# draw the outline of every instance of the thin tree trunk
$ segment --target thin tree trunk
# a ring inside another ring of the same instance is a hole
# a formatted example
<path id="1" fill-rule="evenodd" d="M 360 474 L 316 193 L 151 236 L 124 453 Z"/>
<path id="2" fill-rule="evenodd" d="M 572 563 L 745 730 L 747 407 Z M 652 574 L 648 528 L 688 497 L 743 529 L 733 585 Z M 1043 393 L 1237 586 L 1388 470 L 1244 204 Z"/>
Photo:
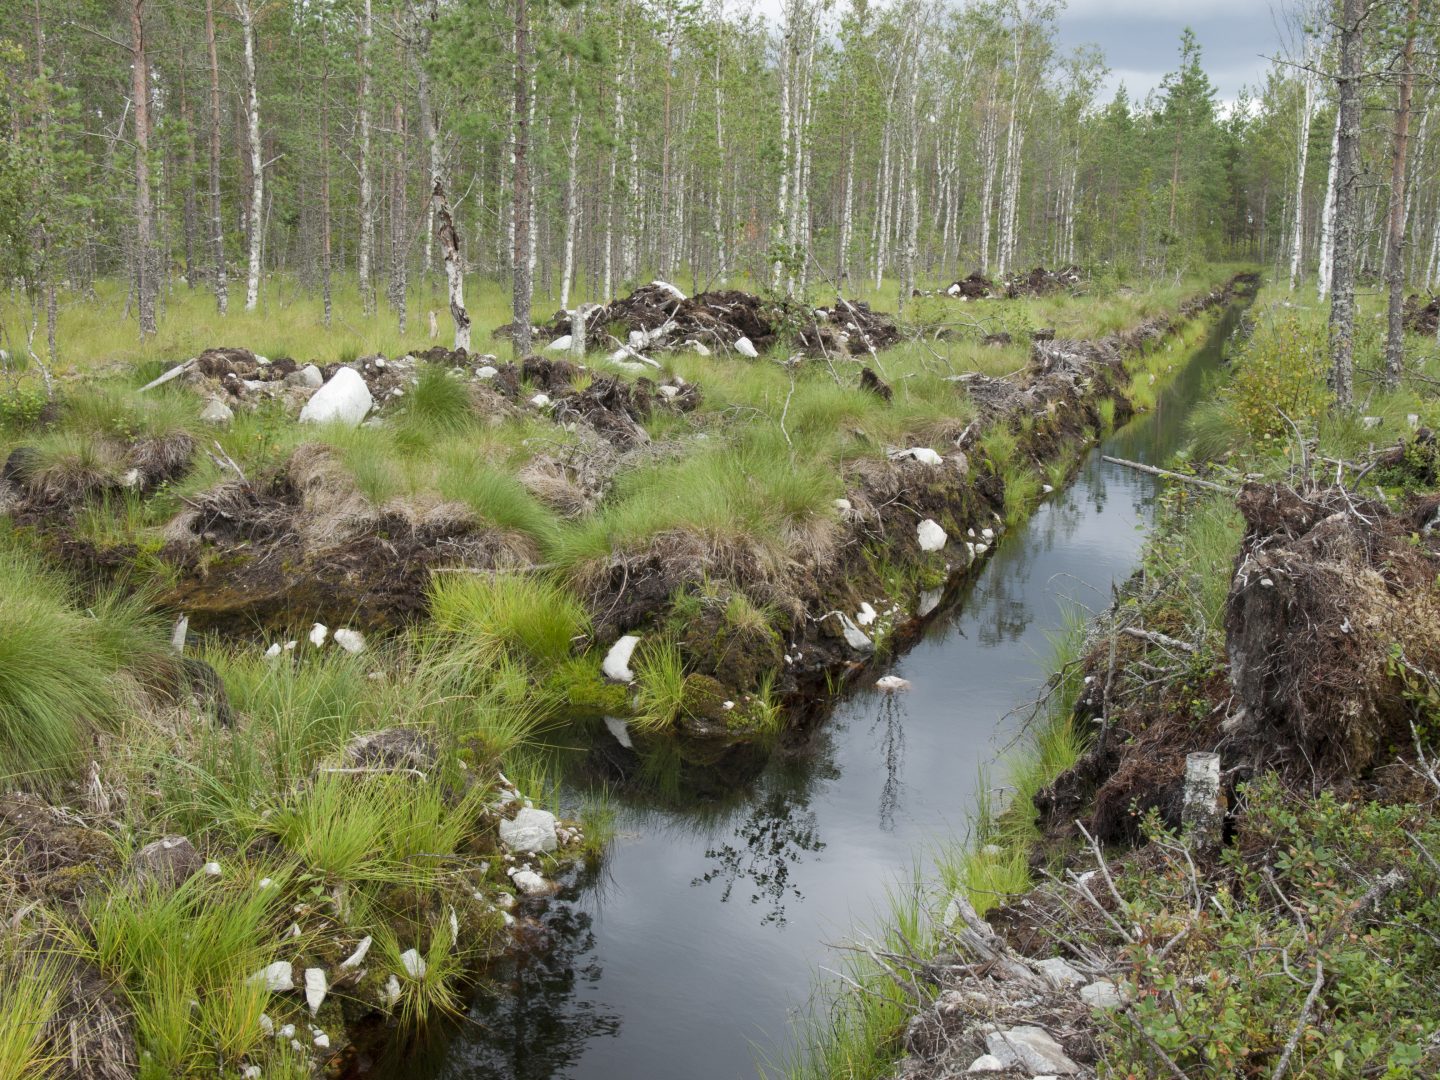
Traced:
<path id="1" fill-rule="evenodd" d="M 615 215 L 620 147 L 625 125 L 625 80 L 623 76 L 616 79 L 615 100 L 614 141 L 610 149 L 606 203 L 606 220 L 603 259 L 603 278 L 601 302 L 609 302 L 614 284 Z M 624 11 L 622 7 L 621 22 L 617 42 L 617 54 L 624 51 Z M 622 260 L 621 270 L 623 274 L 624 265 Z"/>
<path id="2" fill-rule="evenodd" d="M 780 84 L 781 163 L 776 205 L 775 244 L 777 256 L 772 264 L 771 288 L 778 291 L 781 285 L 784 265 L 783 252 L 790 239 L 786 233 L 789 217 L 788 203 L 791 178 L 790 164 L 791 154 L 791 112 L 790 99 L 792 91 L 793 59 L 794 12 L 797 0 L 791 0 L 786 12 L 786 24 L 781 43 L 779 76 Z"/>
<path id="3" fill-rule="evenodd" d="M 195 173 L 196 169 L 193 115 L 188 95 L 187 59 L 182 51 L 180 67 L 180 105 L 182 118 L 185 156 L 185 176 L 183 200 L 183 237 L 185 268 L 185 279 L 187 288 L 194 289 L 198 277 L 196 255 L 197 205 L 195 185 Z"/>
<path id="4" fill-rule="evenodd" d="M 1414 59 L 1416 30 L 1419 18 L 1419 0 L 1409 0 L 1408 21 L 1402 57 L 1402 67 L 1394 137 L 1389 212 L 1389 235 L 1387 251 L 1386 277 L 1389 293 L 1387 337 L 1385 351 L 1385 387 L 1391 390 L 1398 389 L 1404 358 L 1403 295 L 1405 280 L 1403 253 L 1406 198 L 1406 166 L 1409 126 L 1414 79 Z"/>
<path id="5" fill-rule="evenodd" d="M 1340 71 L 1338 77 L 1340 122 L 1334 230 L 1335 242 L 1332 287 L 1333 291 L 1329 323 L 1330 379 L 1337 409 L 1349 410 L 1353 395 L 1353 340 L 1355 316 L 1355 272 L 1360 140 L 1361 136 L 1360 84 L 1362 69 L 1361 24 L 1365 14 L 1366 0 L 1344 0 L 1340 36 Z"/>
<path id="6" fill-rule="evenodd" d="M 373 313 L 375 303 L 372 270 L 374 215 L 370 156 L 371 146 L 370 113 L 371 77 L 370 64 L 370 49 L 373 33 L 372 0 L 364 0 L 361 28 L 359 114 L 360 143 L 358 164 L 360 233 L 357 252 L 357 267 L 363 312 L 368 315 Z"/>
<path id="7" fill-rule="evenodd" d="M 1304 224 L 1304 195 L 1312 114 L 1314 98 L 1314 79 L 1307 71 L 1303 78 L 1303 93 L 1297 151 L 1295 209 L 1292 226 L 1292 240 L 1290 274 L 1290 288 L 1292 292 L 1296 289 L 1302 269 Z M 1308 49 L 1305 58 L 1308 63 Z"/>
<path id="8" fill-rule="evenodd" d="M 513 287 L 514 348 L 517 356 L 528 353 L 531 346 L 531 274 L 530 249 L 532 204 L 528 157 L 530 129 L 530 62 L 527 0 L 515 0 L 514 62 L 514 176 L 512 206 L 514 222 Z"/>
<path id="9" fill-rule="evenodd" d="M 331 325 L 333 314 L 332 283 L 332 255 L 330 149 L 328 85 L 329 79 L 328 60 L 329 54 L 327 33 L 322 29 L 321 51 L 322 55 L 320 128 L 321 182 L 321 275 L 323 314 L 323 324 L 328 329 Z"/>
<path id="10" fill-rule="evenodd" d="M 391 266 L 389 296 L 392 307 L 396 310 L 398 333 L 403 336 L 407 331 L 408 305 L 408 253 L 407 192 L 404 148 L 406 139 L 404 108 L 403 103 L 396 101 L 394 109 L 394 148 L 392 170 L 391 215 Z"/>
<path id="11" fill-rule="evenodd" d="M 714 59 L 715 82 L 714 89 L 716 126 L 717 168 L 718 175 L 713 206 L 712 225 L 715 236 L 716 252 L 715 277 L 724 281 L 728 271 L 728 255 L 722 206 L 725 187 L 725 173 L 724 102 L 720 51 L 717 46 Z"/>
<path id="12" fill-rule="evenodd" d="M 254 311 L 257 305 L 260 276 L 264 214 L 264 169 L 260 127 L 255 48 L 254 10 L 250 0 L 236 0 L 236 10 L 240 21 L 244 42 L 245 107 L 249 147 L 251 182 L 248 229 L 249 233 L 247 283 L 245 311 Z"/>
<path id="13" fill-rule="evenodd" d="M 154 227 L 149 164 L 149 114 L 148 69 L 143 22 L 145 0 L 129 0 L 129 13 L 132 42 L 132 93 L 135 112 L 135 203 L 136 223 L 135 278 L 141 338 L 156 334 L 156 298 L 158 291 L 155 269 L 153 231 Z"/>
<path id="14" fill-rule="evenodd" d="M 210 67 L 209 195 L 214 266 L 213 281 L 217 310 L 224 317 L 228 309 L 227 271 L 225 257 L 223 211 L 221 196 L 221 115 L 219 69 L 213 7 L 214 0 L 206 0 L 205 15 L 205 26 Z"/>
<path id="15" fill-rule="evenodd" d="M 569 104 L 571 112 L 571 119 L 567 154 L 564 247 L 560 294 L 560 307 L 568 310 L 574 270 L 574 260 L 579 211 L 578 186 L 578 158 L 581 124 L 581 116 L 573 77 L 569 90 Z M 568 56 L 566 64 L 568 70 L 570 65 Z"/>
<path id="16" fill-rule="evenodd" d="M 439 242 L 446 272 L 450 309 L 455 329 L 455 349 L 468 351 L 470 347 L 470 320 L 464 302 L 463 273 L 458 233 L 452 219 L 442 182 L 437 178 L 432 191 L 432 203 Z"/>
<path id="17" fill-rule="evenodd" d="M 442 177 L 442 159 L 437 118 L 431 102 L 431 90 L 428 70 L 426 66 L 433 34 L 431 25 L 437 14 L 435 0 L 431 0 L 415 10 L 418 25 L 417 44 L 413 56 L 416 78 L 417 102 L 420 113 L 422 135 L 425 141 L 428 157 L 427 187 L 433 186 Z M 429 276 L 433 267 L 433 247 L 435 234 L 434 203 L 431 199 L 427 211 L 427 218 L 422 255 L 422 273 Z"/>
<path id="18" fill-rule="evenodd" d="M 1340 114 L 1337 110 L 1332 140 L 1326 195 L 1321 217 L 1321 227 L 1317 290 L 1319 300 L 1324 301 L 1329 293 L 1333 275 L 1335 236 L 1334 224 L 1336 204 L 1337 178 L 1339 163 Z"/>

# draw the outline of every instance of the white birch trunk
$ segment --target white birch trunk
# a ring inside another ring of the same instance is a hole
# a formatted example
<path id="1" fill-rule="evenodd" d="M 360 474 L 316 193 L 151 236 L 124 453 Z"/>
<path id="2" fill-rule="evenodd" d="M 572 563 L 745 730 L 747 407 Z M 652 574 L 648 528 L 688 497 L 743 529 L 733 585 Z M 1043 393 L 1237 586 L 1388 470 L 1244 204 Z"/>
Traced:
<path id="1" fill-rule="evenodd" d="M 364 0 L 362 11 L 360 64 L 361 68 L 359 111 L 359 221 L 360 233 L 357 252 L 357 269 L 363 309 L 366 314 L 372 313 L 374 308 L 372 254 L 374 215 L 370 155 L 371 148 L 370 111 L 371 78 L 370 69 L 370 48 L 373 32 L 372 0 Z"/>
<path id="2" fill-rule="evenodd" d="M 567 154 L 567 167 L 564 252 L 560 290 L 560 307 L 568 310 L 570 293 L 574 267 L 574 255 L 579 213 L 579 203 L 577 198 L 579 141 L 581 121 L 573 79 L 569 94 L 569 104 L 572 113 Z M 569 58 L 565 64 L 569 69 Z"/>
<path id="3" fill-rule="evenodd" d="M 786 11 L 786 24 L 781 43 L 779 76 L 780 80 L 781 166 L 777 197 L 774 241 L 777 252 L 783 252 L 789 238 L 786 233 L 789 216 L 788 200 L 791 177 L 790 167 L 791 153 L 791 112 L 790 101 L 793 64 L 794 5 L 793 0 Z M 778 290 L 781 285 L 784 262 L 778 257 L 772 264 L 771 289 Z"/>
<path id="4" fill-rule="evenodd" d="M 1308 157 L 1309 140 L 1314 101 L 1314 79 L 1307 71 L 1303 80 L 1303 91 L 1296 165 L 1296 193 L 1292 232 L 1290 275 L 1290 292 L 1296 290 L 1302 267 L 1304 223 L 1304 191 Z"/>
<path id="5" fill-rule="evenodd" d="M 261 142 L 255 48 L 254 10 L 250 0 L 236 0 L 236 10 L 241 26 L 244 44 L 245 106 L 250 159 L 251 185 L 248 225 L 249 234 L 246 303 L 245 311 L 254 311 L 257 305 L 261 265 L 264 198 L 264 166 Z"/>
<path id="6" fill-rule="evenodd" d="M 1334 219 L 1336 204 L 1337 176 L 1340 125 L 1338 109 L 1332 142 L 1326 196 L 1322 211 L 1317 285 L 1318 297 L 1322 302 L 1327 296 L 1330 289 L 1333 271 L 1334 247 Z"/>
<path id="7" fill-rule="evenodd" d="M 722 207 L 725 188 L 724 180 L 726 171 L 724 124 L 724 101 L 722 79 L 721 53 L 717 47 L 714 62 L 714 86 L 718 182 L 715 188 L 712 225 L 716 247 L 716 279 L 724 282 L 728 273 L 728 261 L 727 238 Z"/>

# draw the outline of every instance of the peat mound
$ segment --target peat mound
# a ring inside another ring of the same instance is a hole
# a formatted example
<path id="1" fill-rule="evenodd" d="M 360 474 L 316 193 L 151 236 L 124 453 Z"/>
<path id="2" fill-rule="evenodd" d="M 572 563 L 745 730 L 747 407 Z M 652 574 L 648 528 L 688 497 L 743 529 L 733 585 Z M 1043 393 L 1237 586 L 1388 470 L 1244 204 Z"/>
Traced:
<path id="1" fill-rule="evenodd" d="M 1421 335 L 1435 336 L 1440 325 L 1440 295 L 1433 296 L 1426 302 L 1417 294 L 1413 294 L 1405 299 L 1403 317 L 1405 329 Z"/>

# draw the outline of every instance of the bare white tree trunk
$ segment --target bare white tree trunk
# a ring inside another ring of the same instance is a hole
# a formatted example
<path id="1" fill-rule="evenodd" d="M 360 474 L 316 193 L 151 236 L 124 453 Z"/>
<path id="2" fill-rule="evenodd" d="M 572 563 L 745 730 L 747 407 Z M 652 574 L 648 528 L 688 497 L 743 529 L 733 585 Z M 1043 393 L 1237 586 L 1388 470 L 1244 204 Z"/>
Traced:
<path id="1" fill-rule="evenodd" d="M 370 157 L 371 145 L 370 100 L 371 88 L 370 49 L 373 33 L 372 0 L 364 0 L 362 11 L 360 58 L 361 75 L 359 99 L 359 202 L 360 232 L 357 255 L 357 267 L 363 310 L 367 315 L 374 311 L 374 298 L 372 268 L 372 249 L 374 229 L 374 214 Z"/>
<path id="2" fill-rule="evenodd" d="M 995 70 L 985 108 L 985 117 L 982 125 L 980 155 L 982 164 L 980 242 L 980 266 L 982 273 L 988 274 L 990 266 L 990 251 L 995 183 L 997 167 L 998 134 L 995 113 L 995 106 L 1000 72 L 998 65 Z"/>
<path id="3" fill-rule="evenodd" d="M 432 191 L 432 208 L 446 273 L 449 297 L 449 305 L 455 328 L 455 348 L 469 351 L 470 346 L 470 319 L 464 303 L 464 291 L 463 272 L 458 233 L 453 223 L 442 181 L 436 177 Z"/>
<path id="4" fill-rule="evenodd" d="M 723 213 L 723 196 L 725 189 L 726 162 L 724 128 L 724 99 L 722 77 L 721 50 L 716 48 L 714 60 L 714 87 L 718 181 L 715 188 L 715 197 L 713 205 L 712 226 L 715 237 L 716 253 L 716 263 L 715 274 L 718 280 L 724 281 L 728 273 L 727 233 Z"/>
<path id="5" fill-rule="evenodd" d="M 1314 103 L 1314 79 L 1307 70 L 1303 78 L 1303 89 L 1296 164 L 1296 193 L 1292 232 L 1290 275 L 1290 288 L 1292 292 L 1296 289 L 1302 269 L 1304 225 L 1304 193 L 1311 123 Z M 1309 49 L 1303 58 L 1304 63 L 1309 63 Z"/>
<path id="6" fill-rule="evenodd" d="M 900 283 L 898 310 L 902 311 L 915 288 L 916 281 L 915 268 L 918 246 L 919 202 L 919 168 L 920 128 L 918 106 L 920 87 L 920 64 L 916 53 L 919 45 L 918 37 L 907 34 L 903 41 L 909 69 L 910 84 L 906 114 L 909 154 L 906 182 L 908 186 L 907 197 L 904 256 L 902 279 Z M 921 21 L 917 10 L 911 22 L 911 26 L 918 26 Z"/>
<path id="7" fill-rule="evenodd" d="M 227 276 L 221 196 L 221 115 L 219 69 L 213 9 L 214 0 L 206 0 L 205 23 L 210 69 L 209 192 L 214 268 L 213 283 L 218 313 L 223 316 L 227 313 L 228 305 Z"/>
<path id="8" fill-rule="evenodd" d="M 1322 211 L 1317 287 L 1318 297 L 1322 302 L 1327 297 L 1331 284 L 1334 260 L 1334 219 L 1336 206 L 1337 172 L 1339 160 L 1340 119 L 1338 109 L 1332 142 L 1325 202 Z"/>
<path id="9" fill-rule="evenodd" d="M 237 0 L 235 5 L 243 36 L 244 56 L 245 105 L 250 162 L 251 184 L 248 220 L 248 261 L 245 311 L 254 311 L 257 305 L 261 266 L 264 213 L 264 166 L 261 140 L 255 48 L 254 9 L 250 0 Z"/>
<path id="10" fill-rule="evenodd" d="M 132 90 L 135 112 L 135 202 L 136 224 L 135 276 L 137 291 L 140 337 L 152 336 L 157 332 L 156 315 L 156 298 L 158 294 L 157 266 L 154 251 L 154 213 L 151 198 L 149 150 L 150 131 L 148 70 L 143 23 L 144 0 L 130 0 L 129 11 L 132 42 Z"/>
<path id="11" fill-rule="evenodd" d="M 849 139 L 843 183 L 843 200 L 836 283 L 839 288 L 844 289 L 849 270 L 849 260 L 853 223 L 855 161 L 856 148 L 853 133 Z"/>
<path id="12" fill-rule="evenodd" d="M 791 109 L 790 100 L 792 91 L 794 40 L 794 15 L 798 0 L 791 0 L 786 6 L 784 29 L 781 42 L 779 59 L 781 146 L 781 164 L 776 206 L 774 241 L 777 253 L 782 253 L 790 239 L 787 235 L 791 173 Z M 784 261 L 778 256 L 772 264 L 771 289 L 778 290 L 781 286 Z"/>
<path id="13" fill-rule="evenodd" d="M 437 0 L 428 0 L 413 9 L 416 26 L 416 46 L 413 52 L 418 106 L 420 113 L 422 136 L 425 141 L 428 154 L 427 186 L 432 186 L 442 178 L 442 157 L 437 118 L 431 103 L 430 82 L 426 63 L 433 35 L 432 25 L 438 14 Z M 435 233 L 434 203 L 432 199 L 428 205 L 422 252 L 422 273 L 428 276 L 433 268 L 434 241 Z"/>
<path id="14" fill-rule="evenodd" d="M 606 217 L 603 262 L 602 302 L 611 299 L 614 282 L 613 261 L 615 242 L 615 209 L 621 137 L 625 127 L 625 81 L 623 77 L 617 79 L 615 92 L 614 133 L 615 139 L 611 146 L 608 170 L 608 186 L 606 200 Z M 624 10 L 618 32 L 617 53 L 624 51 Z"/>
<path id="15" fill-rule="evenodd" d="M 579 212 L 579 201 L 577 195 L 578 173 L 578 160 L 581 120 L 573 78 L 569 92 L 569 105 L 571 112 L 571 120 L 567 153 L 567 176 L 566 185 L 564 251 L 560 293 L 560 305 L 562 309 L 568 309 L 574 266 L 574 255 Z M 570 61 L 567 56 L 566 67 L 568 72 Z"/>

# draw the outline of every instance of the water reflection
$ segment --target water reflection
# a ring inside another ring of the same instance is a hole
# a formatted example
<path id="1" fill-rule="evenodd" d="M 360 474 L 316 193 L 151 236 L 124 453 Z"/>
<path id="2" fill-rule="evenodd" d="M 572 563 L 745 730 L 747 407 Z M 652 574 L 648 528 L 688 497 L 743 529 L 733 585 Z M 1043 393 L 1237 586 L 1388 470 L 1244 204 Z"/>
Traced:
<path id="1" fill-rule="evenodd" d="M 882 831 L 890 833 L 895 831 L 896 813 L 901 801 L 904 748 L 904 735 L 902 697 L 898 694 L 888 694 L 881 699 L 872 731 L 880 733 L 880 756 L 885 772 L 879 800 L 879 825 Z"/>

